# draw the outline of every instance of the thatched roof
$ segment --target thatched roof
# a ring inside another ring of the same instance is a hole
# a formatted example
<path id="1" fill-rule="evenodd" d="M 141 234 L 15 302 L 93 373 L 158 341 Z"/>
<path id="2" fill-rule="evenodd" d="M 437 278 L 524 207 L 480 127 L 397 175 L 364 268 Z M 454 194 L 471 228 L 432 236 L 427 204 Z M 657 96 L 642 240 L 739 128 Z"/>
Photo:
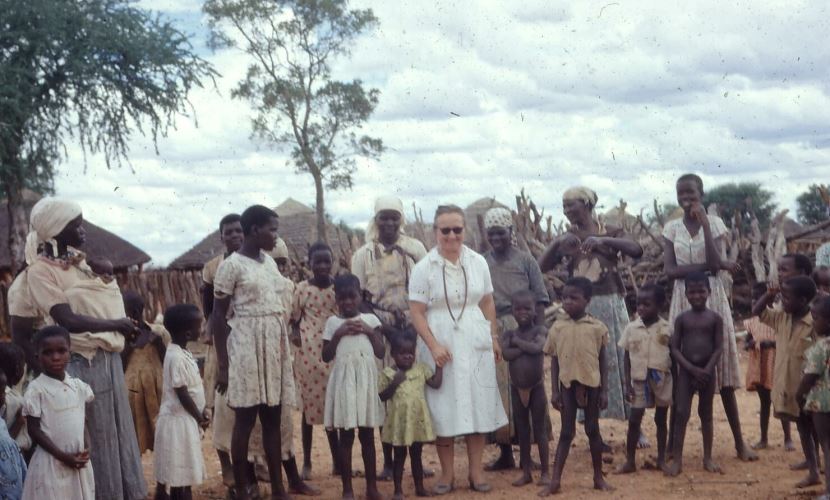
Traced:
<path id="1" fill-rule="evenodd" d="M 481 250 L 483 242 L 481 236 L 481 231 L 479 227 L 478 220 L 479 215 L 483 217 L 486 212 L 491 208 L 497 207 L 511 209 L 508 206 L 501 203 L 494 198 L 486 197 L 473 202 L 464 209 L 465 215 L 465 220 L 467 228 L 465 239 L 465 244 L 477 251 Z"/>
<path id="2" fill-rule="evenodd" d="M 149 255 L 129 242 L 85 219 L 83 226 L 86 232 L 86 242 L 83 250 L 91 257 L 106 258 L 112 261 L 116 270 L 123 270 L 130 267 L 144 264 L 152 260 Z M 9 226 L 8 213 L 4 200 L 0 209 L 0 241 L 6 241 L 8 237 Z M 24 190 L 23 197 L 27 219 L 34 204 L 40 199 L 41 195 L 29 190 Z M 9 269 L 11 265 L 8 244 L 0 244 L 0 269 Z"/>
<path id="3" fill-rule="evenodd" d="M 274 209 L 280 217 L 279 226 L 279 235 L 285 242 L 293 259 L 301 261 L 305 258 L 307 249 L 310 245 L 318 240 L 316 226 L 316 214 L 313 209 L 291 198 L 288 198 Z M 218 228 L 206 236 L 192 248 L 174 260 L 168 267 L 175 269 L 199 269 L 210 259 L 224 251 L 224 248 L 220 240 Z M 339 233 L 334 225 L 328 223 L 327 232 L 328 241 L 337 256 L 339 245 L 347 248 L 349 244 L 346 235 Z"/>

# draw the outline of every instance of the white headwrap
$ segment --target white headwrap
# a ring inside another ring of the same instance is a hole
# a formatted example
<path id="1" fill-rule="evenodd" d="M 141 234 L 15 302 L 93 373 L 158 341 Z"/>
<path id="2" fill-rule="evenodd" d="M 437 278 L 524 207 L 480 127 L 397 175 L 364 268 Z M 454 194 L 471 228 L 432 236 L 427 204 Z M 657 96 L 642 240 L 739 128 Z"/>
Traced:
<path id="1" fill-rule="evenodd" d="M 596 223 L 601 232 L 605 231 L 604 225 L 597 215 L 596 210 L 595 211 L 598 200 L 596 192 L 589 188 L 582 186 L 568 188 L 563 195 L 563 200 L 577 200 L 581 201 L 591 208 L 591 217 Z"/>
<path id="2" fill-rule="evenodd" d="M 401 222 L 399 231 L 402 235 L 404 232 L 405 218 L 403 208 L 403 204 L 399 198 L 392 196 L 383 196 L 375 199 L 374 211 L 374 215 L 368 225 L 366 233 L 366 242 L 375 241 L 378 237 L 378 232 L 375 219 L 378 214 L 383 211 L 394 211 L 399 213 L 401 218 Z"/>
<path id="3" fill-rule="evenodd" d="M 485 230 L 494 227 L 498 227 L 511 228 L 513 225 L 513 218 L 510 210 L 500 207 L 495 207 L 490 209 L 485 213 L 484 222 Z"/>
<path id="4" fill-rule="evenodd" d="M 270 256 L 276 260 L 280 258 L 290 259 L 289 252 L 286 244 L 283 239 L 278 237 L 274 249 L 270 252 Z"/>
<path id="5" fill-rule="evenodd" d="M 29 232 L 27 236 L 25 248 L 25 259 L 28 264 L 33 263 L 37 256 L 37 251 L 40 245 L 47 243 L 51 244 L 53 252 L 57 252 L 57 243 L 54 239 L 70 222 L 82 215 L 82 210 L 80 205 L 72 201 L 50 197 L 39 200 L 32 209 L 30 216 Z"/>

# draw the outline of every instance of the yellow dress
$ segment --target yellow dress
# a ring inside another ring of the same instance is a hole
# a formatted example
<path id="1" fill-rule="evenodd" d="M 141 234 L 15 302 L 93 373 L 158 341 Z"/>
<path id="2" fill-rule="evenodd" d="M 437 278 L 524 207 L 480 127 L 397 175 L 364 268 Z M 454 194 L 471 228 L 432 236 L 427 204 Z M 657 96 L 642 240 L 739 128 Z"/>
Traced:
<path id="1" fill-rule="evenodd" d="M 416 442 L 425 443 L 434 441 L 435 437 L 430 412 L 425 397 L 426 380 L 432 377 L 433 372 L 426 364 L 418 363 L 407 371 L 405 379 L 397 388 L 392 398 L 387 401 L 386 418 L 382 432 L 381 441 L 396 446 L 409 446 Z M 396 368 L 388 367 L 381 371 L 379 378 L 379 392 L 385 390 L 395 376 Z"/>

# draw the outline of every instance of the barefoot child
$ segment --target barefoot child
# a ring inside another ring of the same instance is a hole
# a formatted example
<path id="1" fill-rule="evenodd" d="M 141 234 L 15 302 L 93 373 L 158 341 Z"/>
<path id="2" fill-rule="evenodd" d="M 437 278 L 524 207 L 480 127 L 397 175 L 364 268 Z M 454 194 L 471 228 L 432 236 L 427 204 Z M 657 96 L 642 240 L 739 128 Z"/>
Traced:
<path id="1" fill-rule="evenodd" d="M 830 462 L 826 459 L 830 442 L 830 297 L 824 297 L 816 300 L 811 307 L 814 329 L 818 339 L 812 347 L 807 351 L 803 377 L 796 395 L 797 399 L 805 411 L 812 414 L 812 421 L 825 457 L 824 471 L 825 479 L 825 494 L 818 498 L 822 500 L 830 500 Z"/>
<path id="2" fill-rule="evenodd" d="M 26 463 L 15 440 L 9 433 L 4 420 L 0 418 L 0 498 L 14 500 L 21 498 L 26 474 Z M 5 407 L 6 403 L 7 378 L 3 370 L 0 370 L 0 407 Z"/>
<path id="3" fill-rule="evenodd" d="M 671 341 L 671 352 L 677 365 L 676 414 L 675 427 L 671 430 L 674 434 L 674 448 L 672 452 L 672 464 L 664 467 L 665 475 L 676 476 L 682 472 L 682 456 L 687 423 L 690 417 L 692 399 L 695 393 L 699 395 L 698 407 L 703 439 L 703 465 L 705 470 L 718 473 L 721 469 L 712 460 L 713 427 L 712 406 L 715 390 L 714 373 L 723 349 L 723 321 L 719 314 L 706 307 L 710 289 L 708 276 L 701 272 L 692 272 L 685 277 L 685 296 L 692 308 L 677 316 Z"/>
<path id="4" fill-rule="evenodd" d="M 587 278 L 578 277 L 567 280 L 562 292 L 562 305 L 567 314 L 557 319 L 551 328 L 543 351 L 551 356 L 552 406 L 561 412 L 561 432 L 552 469 L 550 484 L 539 494 L 543 497 L 560 491 L 562 474 L 575 434 L 576 414 L 578 407 L 585 410 L 584 430 L 589 439 L 595 489 L 607 491 L 614 489 L 604 480 L 602 469 L 602 446 L 598 421 L 599 413 L 607 404 L 607 369 L 605 353 L 609 335 L 607 327 L 600 321 L 587 314 L 585 310 L 592 297 L 591 283 Z"/>
<path id="5" fill-rule="evenodd" d="M 324 416 L 324 424 L 327 429 L 338 430 L 339 461 L 344 499 L 354 499 L 352 484 L 352 448 L 354 440 L 354 430 L 357 429 L 364 463 L 367 488 L 366 497 L 371 500 L 383 498 L 377 488 L 376 457 L 373 429 L 383 424 L 383 410 L 377 388 L 378 377 L 376 359 L 382 359 L 385 353 L 385 347 L 379 328 L 381 324 L 377 317 L 371 314 L 360 313 L 361 295 L 359 280 L 353 274 L 343 274 L 334 279 L 334 288 L 339 314 L 328 319 L 324 328 L 322 358 L 323 362 L 335 361 L 327 384 Z"/>
<path id="6" fill-rule="evenodd" d="M 86 421 L 87 405 L 94 397 L 91 387 L 80 380 L 70 376 L 65 371 L 70 358 L 70 336 L 67 330 L 59 326 L 47 326 L 37 332 L 34 343 L 42 373 L 27 387 L 23 410 L 30 436 L 37 447 L 31 460 L 22 496 L 23 500 L 38 500 L 57 498 L 68 500 L 91 500 L 95 498 L 95 483 L 88 445 L 89 437 Z"/>
<path id="7" fill-rule="evenodd" d="M 536 324 L 536 295 L 529 290 L 522 290 L 512 295 L 512 314 L 518 325 L 518 329 L 506 331 L 501 338 L 502 356 L 509 366 L 514 422 L 519 439 L 522 476 L 513 482 L 513 486 L 522 486 L 532 483 L 531 464 L 531 428 L 538 447 L 542 472 L 538 485 L 546 485 L 550 483 L 549 468 L 549 451 L 546 421 L 547 411 L 547 400 L 544 387 L 544 355 L 543 348 L 547 338 L 544 326 Z"/>
<path id="8" fill-rule="evenodd" d="M 16 388 L 25 374 L 25 351 L 19 345 L 3 341 L 0 345 L 0 372 L 4 372 L 7 383 L 3 393 L 5 402 L 0 409 L 0 414 L 5 422 L 8 432 L 17 444 L 24 457 L 30 458 L 33 451 L 31 440 L 26 429 L 26 422 L 22 412 L 24 400 L 23 396 Z"/>
<path id="9" fill-rule="evenodd" d="M 196 306 L 189 304 L 178 304 L 168 308 L 164 314 L 164 325 L 172 339 L 164 357 L 162 401 L 155 432 L 154 459 L 155 478 L 157 482 L 156 499 L 187 500 L 192 499 L 191 487 L 205 481 L 206 471 L 201 446 L 200 428 L 205 429 L 209 423 L 205 408 L 205 395 L 197 364 L 193 356 L 186 348 L 188 342 L 197 340 L 202 330 L 203 321 L 202 314 Z"/>
<path id="10" fill-rule="evenodd" d="M 667 412 L 672 403 L 673 381 L 671 371 L 672 361 L 670 351 L 670 328 L 668 322 L 660 317 L 659 313 L 665 302 L 665 293 L 662 287 L 652 284 L 641 287 L 637 296 L 637 310 L 638 318 L 626 327 L 618 345 L 626 351 L 624 360 L 625 368 L 625 385 L 628 399 L 631 404 L 631 415 L 629 421 L 626 445 L 626 462 L 618 468 L 618 473 L 630 473 L 636 471 L 635 456 L 645 409 L 656 407 L 654 419 L 657 430 L 657 461 L 651 468 L 661 469 L 665 464 L 665 452 L 667 436 Z"/>
<path id="11" fill-rule="evenodd" d="M 776 353 L 772 400 L 776 416 L 780 418 L 795 421 L 801 442 L 808 472 L 807 477 L 795 485 L 800 488 L 808 487 L 819 483 L 815 443 L 813 437 L 813 429 L 810 417 L 800 408 L 795 396 L 802 377 L 805 352 L 814 342 L 813 319 L 810 313 L 810 303 L 816 295 L 815 283 L 807 276 L 795 276 L 785 281 L 781 290 L 781 300 L 782 310 L 770 309 L 779 291 L 772 288 L 754 304 L 752 312 L 775 331 Z"/>
<path id="12" fill-rule="evenodd" d="M 380 401 L 387 402 L 387 411 L 382 433 L 382 442 L 393 446 L 393 462 L 394 500 L 403 500 L 402 480 L 407 451 L 407 447 L 412 460 L 412 472 L 417 496 L 424 497 L 429 495 L 423 484 L 422 445 L 435 440 L 431 417 L 425 397 L 425 384 L 435 389 L 440 388 L 442 380 L 442 368 L 437 366 L 434 372 L 424 363 L 415 363 L 415 354 L 417 333 L 410 331 L 405 332 L 394 330 L 388 336 L 391 341 L 391 355 L 396 367 L 387 366 L 381 373 L 378 384 Z"/>

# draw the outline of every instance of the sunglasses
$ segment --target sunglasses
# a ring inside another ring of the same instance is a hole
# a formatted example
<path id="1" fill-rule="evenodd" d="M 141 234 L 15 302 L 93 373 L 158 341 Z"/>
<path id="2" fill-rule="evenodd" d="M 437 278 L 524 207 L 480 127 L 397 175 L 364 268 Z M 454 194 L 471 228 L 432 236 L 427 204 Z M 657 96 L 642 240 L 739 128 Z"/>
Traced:
<path id="1" fill-rule="evenodd" d="M 452 232 L 458 235 L 462 233 L 464 229 L 463 227 L 446 227 L 442 228 L 439 228 L 440 232 L 444 235 L 449 235 L 451 231 Z"/>

